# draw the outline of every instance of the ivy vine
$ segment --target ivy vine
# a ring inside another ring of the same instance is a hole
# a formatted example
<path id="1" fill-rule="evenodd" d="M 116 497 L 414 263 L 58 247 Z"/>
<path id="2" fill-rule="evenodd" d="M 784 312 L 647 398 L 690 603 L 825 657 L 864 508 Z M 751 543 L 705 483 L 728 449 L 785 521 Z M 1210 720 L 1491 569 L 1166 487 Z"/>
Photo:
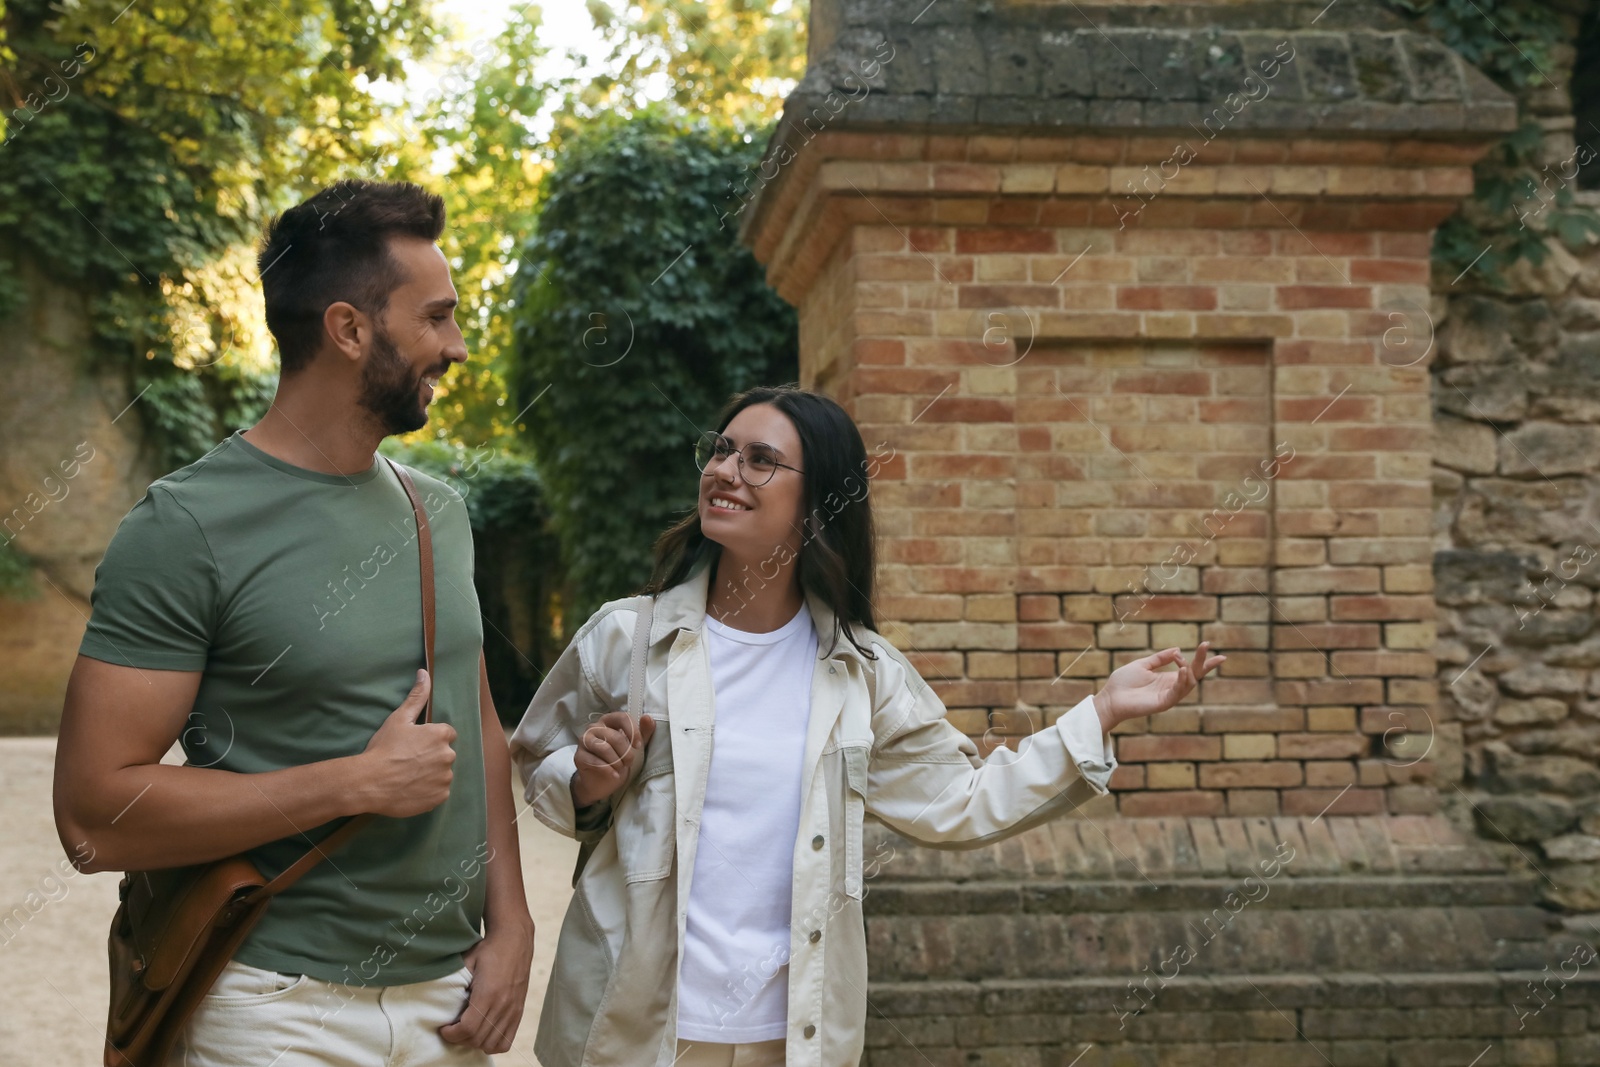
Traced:
<path id="1" fill-rule="evenodd" d="M 306 0 L 292 19 L 279 7 L 236 0 L 172 0 L 130 7 L 112 0 L 57 5 L 48 0 L 8 0 L 0 10 L 0 99 L 6 104 L 0 130 L 0 322 L 51 287 L 83 302 L 89 343 L 80 360 L 83 374 L 123 376 L 165 471 L 199 457 L 240 421 L 253 421 L 275 389 L 275 372 L 242 357 L 229 343 L 259 306 L 257 292 L 218 270 L 232 252 L 253 245 L 265 217 L 349 166 L 368 146 L 367 131 L 381 110 L 363 81 L 402 74 L 402 59 L 435 33 L 418 0 L 399 0 L 383 7 L 344 0 Z M 307 18 L 322 32 L 305 33 Z"/>
<path id="2" fill-rule="evenodd" d="M 579 622 L 606 600 L 629 594 L 648 578 L 653 538 L 696 500 L 692 444 L 731 393 L 759 384 L 793 380 L 799 374 L 796 312 L 765 284 L 765 271 L 737 238 L 735 222 L 724 219 L 760 160 L 767 132 L 748 134 L 647 111 L 635 117 L 606 116 L 572 137 L 541 185 L 540 220 L 513 281 L 513 350 L 509 375 L 548 495 L 553 524 L 575 592 L 572 617 Z"/>
<path id="3" fill-rule="evenodd" d="M 1575 199 L 1577 171 L 1588 146 L 1580 144 L 1573 159 L 1541 165 L 1544 131 L 1532 113 L 1531 96 L 1552 85 L 1558 49 L 1568 38 L 1559 17 L 1543 0 L 1385 0 L 1388 6 L 1417 20 L 1425 29 L 1518 99 L 1519 126 L 1476 165 L 1474 196 L 1436 230 L 1433 260 L 1443 273 L 1455 278 L 1474 264 L 1492 288 L 1504 289 L 1509 283 L 1505 272 L 1520 259 L 1538 265 L 1544 262 L 1555 239 L 1574 252 L 1600 238 L 1600 213 Z"/>

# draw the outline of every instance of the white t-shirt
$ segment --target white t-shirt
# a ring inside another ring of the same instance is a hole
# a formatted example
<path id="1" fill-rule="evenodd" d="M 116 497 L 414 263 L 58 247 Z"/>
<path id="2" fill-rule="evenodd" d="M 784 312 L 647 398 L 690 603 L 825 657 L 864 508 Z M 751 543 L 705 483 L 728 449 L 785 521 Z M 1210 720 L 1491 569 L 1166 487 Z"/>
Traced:
<path id="1" fill-rule="evenodd" d="M 793 853 L 799 825 L 802 771 L 818 637 L 804 601 L 795 617 L 776 631 L 760 634 L 743 632 L 707 616 L 704 623 L 715 699 L 712 754 L 686 915 L 685 947 L 679 975 L 678 1035 L 687 1040 L 727 1043 L 766 1041 L 786 1036 Z"/>

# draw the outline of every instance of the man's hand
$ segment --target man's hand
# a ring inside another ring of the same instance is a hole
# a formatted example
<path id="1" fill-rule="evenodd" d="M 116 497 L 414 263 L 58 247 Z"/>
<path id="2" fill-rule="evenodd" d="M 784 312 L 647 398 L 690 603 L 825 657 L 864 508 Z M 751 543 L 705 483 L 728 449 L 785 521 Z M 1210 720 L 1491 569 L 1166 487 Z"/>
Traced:
<path id="1" fill-rule="evenodd" d="M 522 1019 L 526 1002 L 534 943 L 534 926 L 530 922 L 505 929 L 491 929 L 487 935 L 464 954 L 464 962 L 473 972 L 467 1000 L 458 1019 L 437 1029 L 441 1039 L 454 1044 L 470 1046 L 492 1055 L 509 1051 Z"/>
<path id="2" fill-rule="evenodd" d="M 222 859 L 342 818 L 382 808 L 394 815 L 435 807 L 448 791 L 450 726 L 418 726 L 406 720 L 421 712 L 428 688 L 414 689 L 405 708 L 380 730 L 367 751 L 252 774 L 212 766 L 164 764 L 161 758 L 193 723 L 203 672 L 132 668 L 79 655 L 69 679 L 56 752 L 55 810 L 62 846 L 81 871 L 130 871 L 188 866 Z M 379 802 L 387 795 L 391 801 L 414 785 L 394 780 L 417 769 L 396 754 L 418 739 L 435 741 L 444 785 L 420 807 Z"/>
<path id="3" fill-rule="evenodd" d="M 379 727 L 358 759 L 363 766 L 362 794 L 366 802 L 364 810 L 400 819 L 432 810 L 448 798 L 456 755 L 452 745 L 458 733 L 449 723 L 416 723 L 431 691 L 431 679 L 425 670 L 418 671 L 416 684 L 399 707 Z"/>
<path id="4" fill-rule="evenodd" d="M 1094 702 L 1104 732 L 1108 732 L 1120 722 L 1169 710 L 1184 698 L 1208 672 L 1225 661 L 1226 656 L 1206 656 L 1209 640 L 1199 644 L 1192 663 L 1184 661 L 1180 648 L 1169 648 L 1123 665 L 1109 676 L 1104 689 L 1094 695 Z M 1178 664 L 1178 671 L 1161 671 L 1157 669 L 1172 663 Z"/>
<path id="5" fill-rule="evenodd" d="M 586 730 L 580 739 L 578 752 L 575 758 L 576 768 L 571 787 L 575 807 L 582 808 L 610 796 L 620 788 L 627 777 L 635 750 L 642 750 L 653 736 L 654 722 L 650 714 L 641 715 L 636 724 L 629 712 L 609 712 Z"/>

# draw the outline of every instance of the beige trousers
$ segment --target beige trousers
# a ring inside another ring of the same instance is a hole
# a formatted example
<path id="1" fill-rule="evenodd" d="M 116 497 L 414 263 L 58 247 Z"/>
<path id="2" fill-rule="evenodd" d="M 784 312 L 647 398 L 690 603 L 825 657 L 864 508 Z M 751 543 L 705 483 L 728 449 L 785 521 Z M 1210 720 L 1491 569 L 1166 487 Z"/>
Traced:
<path id="1" fill-rule="evenodd" d="M 486 1067 L 494 1061 L 480 1050 L 444 1042 L 436 1029 L 458 1019 L 465 1004 L 471 972 L 466 968 L 438 979 L 404 985 L 366 987 L 325 982 L 305 975 L 291 976 L 230 961 L 187 1024 L 166 1067 Z"/>
<path id="2" fill-rule="evenodd" d="M 766 1041 L 733 1044 L 678 1040 L 675 1067 L 785 1067 L 786 1039 L 780 1038 Z"/>

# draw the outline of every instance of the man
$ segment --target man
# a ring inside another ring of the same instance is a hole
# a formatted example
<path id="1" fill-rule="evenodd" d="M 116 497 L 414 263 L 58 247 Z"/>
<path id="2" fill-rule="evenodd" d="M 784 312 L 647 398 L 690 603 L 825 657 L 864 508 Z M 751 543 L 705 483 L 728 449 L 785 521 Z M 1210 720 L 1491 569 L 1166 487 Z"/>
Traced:
<path id="1" fill-rule="evenodd" d="M 273 220 L 258 256 L 268 324 L 281 356 L 280 384 L 268 413 L 188 466 L 157 480 L 122 522 L 96 574 L 91 618 L 68 686 L 56 764 L 55 812 L 64 846 L 91 845 L 83 870 L 133 870 L 198 864 L 245 851 L 270 878 L 356 813 L 380 816 L 273 902 L 185 1028 L 174 1064 L 385 1065 L 482 1064 L 511 1046 L 525 1001 L 534 935 L 520 874 L 508 753 L 486 682 L 469 525 L 462 498 L 441 481 L 412 472 L 430 522 L 436 580 L 437 630 L 433 678 L 424 671 L 417 528 L 405 489 L 375 449 L 385 437 L 422 428 L 439 379 L 466 356 L 448 264 L 436 244 L 446 220 L 442 199 L 410 184 L 346 181 Z M 183 744 L 187 765 L 160 762 L 175 740 Z M 415 722 L 431 688 L 433 722 Z"/>

